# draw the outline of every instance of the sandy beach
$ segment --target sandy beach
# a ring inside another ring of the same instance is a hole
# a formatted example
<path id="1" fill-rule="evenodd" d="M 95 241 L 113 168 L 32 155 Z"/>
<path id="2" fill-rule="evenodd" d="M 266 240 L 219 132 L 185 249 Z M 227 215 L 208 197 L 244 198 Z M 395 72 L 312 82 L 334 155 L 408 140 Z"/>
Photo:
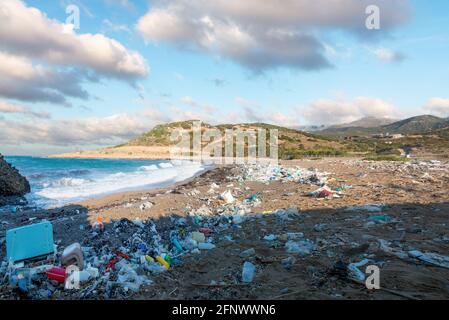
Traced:
<path id="1" fill-rule="evenodd" d="M 58 209 L 24 212 L 2 216 L 1 231 L 47 218 L 53 224 L 56 242 L 61 249 L 77 241 L 83 246 L 92 248 L 98 256 L 105 247 L 109 250 L 129 248 L 133 233 L 146 234 L 133 221 L 153 221 L 163 243 L 170 243 L 171 234 L 175 229 L 178 235 L 207 228 L 207 239 L 217 247 L 211 250 L 187 252 L 179 257 L 179 262 L 164 273 L 146 273 L 153 283 L 141 286 L 137 292 L 124 291 L 119 287 L 106 288 L 100 281 L 92 290 L 85 289 L 73 292 L 52 287 L 52 299 L 119 299 L 123 298 L 144 299 L 432 299 L 448 299 L 449 291 L 445 284 L 449 274 L 449 269 L 424 263 L 416 258 L 401 258 L 393 252 L 415 250 L 444 254 L 448 252 L 449 246 L 447 223 L 449 216 L 449 197 L 444 187 L 449 183 L 448 164 L 427 162 L 406 163 L 398 162 L 372 162 L 353 159 L 287 160 L 281 167 L 311 169 L 326 176 L 328 186 L 334 190 L 343 187 L 336 197 L 312 197 L 308 194 L 317 189 L 318 185 L 285 180 L 262 181 L 236 180 L 242 173 L 239 166 L 221 166 L 169 188 L 136 192 L 120 193 L 71 205 Z M 338 267 L 340 263 L 357 262 L 367 258 L 381 268 L 381 290 L 368 290 L 363 284 L 357 283 Z M 288 253 L 286 246 L 292 235 L 314 244 L 314 250 L 307 254 Z M 242 215 L 243 221 L 229 223 L 228 213 L 232 206 L 245 204 L 252 197 L 258 201 L 248 205 L 251 211 Z M 254 280 L 248 284 L 240 281 L 243 261 L 250 261 L 257 266 Z M 1 299 L 13 299 L 17 295 L 7 286 L 2 286 L 0 292 Z M 219 195 L 229 189 L 235 200 L 234 205 L 227 204 Z M 104 231 L 99 233 L 91 226 L 100 220 L 104 222 Z M 247 257 L 241 253 L 249 249 L 254 252 Z M 100 262 L 99 271 L 104 276 L 104 266 Z M 268 235 L 274 235 L 274 240 L 263 239 Z M 0 247 L 4 255 L 5 246 L 3 241 Z M 179 219 L 185 219 L 185 224 L 179 225 Z"/>

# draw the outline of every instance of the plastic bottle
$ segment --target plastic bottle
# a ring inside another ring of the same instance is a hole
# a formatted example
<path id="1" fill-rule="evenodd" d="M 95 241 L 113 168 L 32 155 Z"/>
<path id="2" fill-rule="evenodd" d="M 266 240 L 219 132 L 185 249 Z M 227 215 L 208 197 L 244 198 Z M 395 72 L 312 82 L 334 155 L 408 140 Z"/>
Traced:
<path id="1" fill-rule="evenodd" d="M 172 242 L 174 246 L 175 246 L 178 251 L 182 252 L 183 250 L 183 249 L 177 238 L 173 238 Z"/>
<path id="2" fill-rule="evenodd" d="M 243 266 L 242 275 L 242 281 L 246 283 L 249 283 L 253 281 L 255 270 L 255 265 L 250 262 L 246 261 Z"/>
<path id="3" fill-rule="evenodd" d="M 216 246 L 214 244 L 206 242 L 202 242 L 204 243 L 199 243 L 198 245 L 198 249 L 203 250 L 210 250 L 215 248 Z"/>
<path id="4" fill-rule="evenodd" d="M 169 263 L 160 256 L 156 256 L 156 260 L 163 266 L 168 270 L 170 267 Z"/>

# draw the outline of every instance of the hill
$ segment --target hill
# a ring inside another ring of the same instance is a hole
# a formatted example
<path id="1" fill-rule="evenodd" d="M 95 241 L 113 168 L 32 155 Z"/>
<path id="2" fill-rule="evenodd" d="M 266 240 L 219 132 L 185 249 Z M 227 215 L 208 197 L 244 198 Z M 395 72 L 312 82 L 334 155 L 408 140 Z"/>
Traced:
<path id="1" fill-rule="evenodd" d="M 372 127 L 354 126 L 334 126 L 318 132 L 317 133 L 322 135 L 339 137 L 346 136 L 368 136 L 374 134 L 388 133 L 393 134 L 415 134 L 428 132 L 449 127 L 449 120 L 446 118 L 441 118 L 430 115 L 421 115 L 394 122 L 386 125 Z"/>
<path id="2" fill-rule="evenodd" d="M 388 125 L 398 120 L 396 120 L 388 118 L 382 118 L 370 116 L 371 117 L 364 117 L 358 120 L 348 123 L 337 125 L 331 126 L 327 129 L 342 128 L 349 128 L 353 127 L 364 128 L 371 128 L 381 126 Z"/>
<path id="3" fill-rule="evenodd" d="M 299 158 L 305 156 L 344 155 L 347 151 L 351 151 L 350 143 L 346 142 L 340 142 L 332 138 L 324 137 L 290 128 L 261 123 L 225 124 L 213 126 L 206 123 L 202 123 L 201 131 L 208 129 L 214 129 L 219 130 L 223 137 L 226 129 L 241 130 L 255 129 L 256 134 L 258 129 L 266 129 L 267 135 L 267 152 L 269 155 L 269 137 L 268 133 L 270 129 L 278 129 L 278 154 L 281 159 L 288 159 Z M 106 158 L 131 158 L 154 159 L 166 159 L 170 158 L 170 147 L 176 144 L 170 140 L 173 131 L 179 129 L 183 129 L 190 134 L 190 140 L 193 136 L 192 125 L 194 120 L 157 125 L 149 131 L 142 134 L 126 143 L 113 147 L 96 150 L 74 152 L 54 156 L 58 157 Z M 224 145 L 223 140 L 211 138 L 212 143 L 221 143 L 223 150 L 222 154 L 224 155 Z M 247 144 L 247 140 L 245 143 L 245 151 Z M 235 138 L 234 140 L 234 151 L 235 149 Z M 203 142 L 204 147 L 207 142 Z"/>
<path id="4" fill-rule="evenodd" d="M 393 133 L 411 134 L 416 133 L 422 133 L 430 131 L 435 130 L 441 129 L 449 126 L 449 120 L 430 115 L 421 115 L 423 116 L 418 116 L 399 121 L 382 127 L 381 128 L 385 131 Z"/>
<path id="5" fill-rule="evenodd" d="M 347 146 L 333 139 L 328 138 L 290 128 L 261 123 L 224 124 L 213 126 L 206 123 L 202 123 L 202 132 L 206 129 L 218 129 L 224 138 L 225 130 L 253 130 L 257 133 L 257 129 L 265 129 L 268 134 L 270 129 L 278 129 L 279 154 L 281 158 L 294 158 L 306 155 L 341 155 L 346 151 Z M 192 123 L 194 120 L 178 122 L 158 125 L 151 130 L 124 144 L 117 147 L 142 146 L 167 146 L 171 145 L 170 136 L 174 130 L 181 128 L 192 134 Z M 267 153 L 269 149 L 268 145 L 269 135 L 267 138 Z M 221 143 L 223 141 L 216 141 Z"/>

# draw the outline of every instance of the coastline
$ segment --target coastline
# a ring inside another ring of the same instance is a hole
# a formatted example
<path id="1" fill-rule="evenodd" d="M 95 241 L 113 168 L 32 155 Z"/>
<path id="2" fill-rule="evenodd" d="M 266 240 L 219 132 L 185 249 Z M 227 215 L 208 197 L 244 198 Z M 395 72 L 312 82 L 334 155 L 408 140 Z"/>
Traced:
<path id="1" fill-rule="evenodd" d="M 169 149 L 169 147 L 161 146 L 146 147 L 138 146 L 127 146 L 125 147 L 113 147 L 91 150 L 85 150 L 58 154 L 47 156 L 50 158 L 67 158 L 90 159 L 115 159 L 138 160 L 171 160 Z"/>
<path id="2" fill-rule="evenodd" d="M 141 287 L 138 291 L 124 293 L 119 283 L 115 284 L 112 291 L 106 291 L 106 283 L 99 281 L 97 294 L 84 295 L 87 291 L 73 292 L 56 289 L 51 299 L 106 299 L 110 298 L 155 299 L 247 299 L 253 297 L 261 299 L 272 299 L 285 294 L 285 288 L 290 288 L 285 299 L 333 299 L 338 292 L 340 299 L 397 299 L 400 294 L 422 296 L 446 300 L 449 296 L 441 287 L 429 287 L 426 283 L 438 283 L 439 279 L 449 277 L 449 269 L 427 267 L 414 260 L 408 261 L 383 251 L 379 239 L 400 250 L 404 245 L 427 252 L 448 252 L 448 245 L 438 240 L 447 230 L 445 224 L 449 218 L 449 196 L 443 187 L 449 180 L 449 164 L 378 162 L 338 159 L 295 160 L 282 163 L 283 168 L 294 168 L 299 165 L 302 171 L 324 174 L 331 189 L 351 185 L 337 197 L 319 198 L 308 196 L 319 186 L 307 181 L 234 179 L 242 176 L 241 166 L 218 166 L 167 188 L 119 193 L 59 208 L 2 215 L 1 235 L 8 229 L 34 223 L 42 219 L 52 222 L 55 240 L 61 250 L 74 242 L 79 242 L 83 247 L 92 248 L 86 259 L 92 263 L 95 256 L 99 255 L 98 267 L 103 275 L 108 258 L 102 258 L 101 252 L 113 252 L 119 248 L 125 248 L 130 255 L 138 255 L 130 245 L 137 236 L 154 246 L 152 228 L 157 231 L 163 250 L 170 250 L 173 231 L 179 235 L 205 229 L 210 231 L 206 238 L 216 247 L 212 250 L 186 251 L 178 258 L 183 261 L 162 273 L 142 273 L 151 277 L 152 283 Z M 382 265 L 382 280 L 386 288 L 395 288 L 396 294 L 381 290 L 369 291 L 360 285 L 348 280 L 334 280 L 329 272 L 337 261 L 358 262 L 367 257 Z M 241 267 L 245 261 L 251 261 L 258 267 L 253 283 L 240 285 Z M 314 251 L 302 255 L 286 251 L 288 241 L 301 241 L 314 243 Z M 245 206 L 247 200 L 255 196 L 258 201 L 250 204 L 251 212 L 241 214 L 235 207 Z M 0 299 L 14 296 L 11 287 L 0 285 Z M 231 204 L 226 203 L 220 195 L 229 189 L 236 201 Z M 330 280 L 321 282 L 321 290 L 314 290 L 316 277 Z M 247 249 L 254 249 L 254 255 L 247 257 L 241 256 Z M 104 225 L 104 231 L 100 232 L 94 227 L 100 220 Z M 284 268 L 284 259 L 289 259 L 290 267 Z M 296 240 L 289 240 L 290 235 L 299 236 Z M 269 241 L 264 238 L 274 235 L 274 240 Z"/>

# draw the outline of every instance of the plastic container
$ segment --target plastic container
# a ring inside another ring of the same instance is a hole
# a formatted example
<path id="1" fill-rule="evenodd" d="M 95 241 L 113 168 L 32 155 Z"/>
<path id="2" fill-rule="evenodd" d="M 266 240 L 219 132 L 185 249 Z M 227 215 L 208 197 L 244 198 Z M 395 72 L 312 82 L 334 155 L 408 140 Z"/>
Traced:
<path id="1" fill-rule="evenodd" d="M 242 275 L 242 281 L 246 283 L 249 283 L 253 281 L 255 270 L 255 265 L 250 262 L 245 262 L 243 266 Z"/>
<path id="2" fill-rule="evenodd" d="M 62 254 L 61 260 L 61 264 L 64 266 L 76 265 L 80 270 L 82 270 L 84 265 L 83 254 L 80 243 L 75 243 L 65 248 L 65 249 Z"/>
<path id="3" fill-rule="evenodd" d="M 49 269 L 47 272 L 47 277 L 51 280 L 53 280 L 61 284 L 65 282 L 66 278 L 66 269 L 62 267 L 56 267 Z"/>
<path id="4" fill-rule="evenodd" d="M 184 251 L 183 250 L 183 247 L 182 246 L 178 240 L 177 238 L 173 238 L 172 242 L 176 249 L 180 252 Z"/>
<path id="5" fill-rule="evenodd" d="M 156 256 L 156 260 L 164 267 L 168 270 L 170 267 L 169 263 L 160 256 Z"/>
<path id="6" fill-rule="evenodd" d="M 214 244 L 206 242 L 202 242 L 204 243 L 199 243 L 198 245 L 198 249 L 203 250 L 210 250 L 215 248 L 216 246 Z"/>

